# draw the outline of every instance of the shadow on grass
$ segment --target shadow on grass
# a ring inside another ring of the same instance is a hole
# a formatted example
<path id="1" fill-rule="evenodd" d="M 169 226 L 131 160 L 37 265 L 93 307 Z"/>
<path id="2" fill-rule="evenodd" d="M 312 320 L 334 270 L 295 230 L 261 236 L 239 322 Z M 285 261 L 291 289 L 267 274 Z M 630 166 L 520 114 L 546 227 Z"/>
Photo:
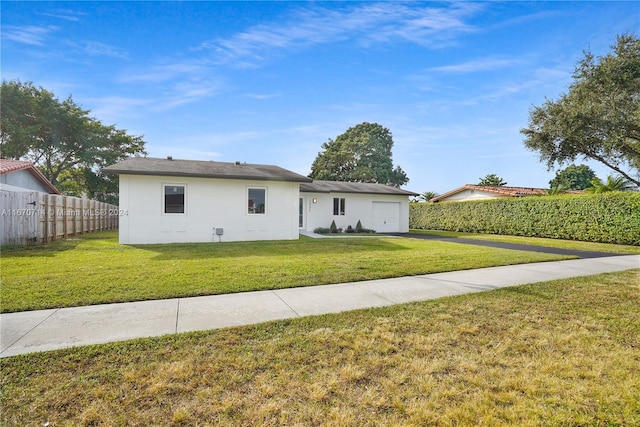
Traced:
<path id="1" fill-rule="evenodd" d="M 157 253 L 153 260 L 173 260 L 219 258 L 257 257 L 323 255 L 328 254 L 334 255 L 339 254 L 347 256 L 351 253 L 366 251 L 382 251 L 387 252 L 391 251 L 410 250 L 406 247 L 390 241 L 376 238 L 352 238 L 348 239 L 309 239 L 274 241 L 263 241 L 216 243 L 184 243 L 137 245 L 128 246 L 139 250 L 149 251 Z"/>
<path id="2" fill-rule="evenodd" d="M 2 258 L 8 259 L 11 258 L 36 257 L 54 257 L 61 253 L 68 251 L 77 250 L 79 246 L 88 241 L 106 241 L 113 240 L 113 237 L 95 236 L 88 237 L 85 235 L 79 235 L 53 241 L 45 244 L 41 244 L 24 246 L 9 246 L 1 248 Z M 117 245 L 117 239 L 113 242 Z"/>

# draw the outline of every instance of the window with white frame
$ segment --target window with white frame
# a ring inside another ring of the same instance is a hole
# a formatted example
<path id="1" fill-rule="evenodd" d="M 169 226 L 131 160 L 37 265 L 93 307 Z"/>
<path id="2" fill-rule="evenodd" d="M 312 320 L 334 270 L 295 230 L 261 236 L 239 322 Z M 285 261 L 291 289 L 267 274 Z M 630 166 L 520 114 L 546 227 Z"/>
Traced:
<path id="1" fill-rule="evenodd" d="M 163 187 L 163 212 L 166 214 L 185 214 L 185 202 L 186 186 L 184 185 L 165 184 Z"/>
<path id="2" fill-rule="evenodd" d="M 248 214 L 266 214 L 266 188 L 248 188 Z"/>
<path id="3" fill-rule="evenodd" d="M 333 201 L 333 215 L 337 216 L 340 215 L 345 215 L 345 198 L 334 198 Z"/>

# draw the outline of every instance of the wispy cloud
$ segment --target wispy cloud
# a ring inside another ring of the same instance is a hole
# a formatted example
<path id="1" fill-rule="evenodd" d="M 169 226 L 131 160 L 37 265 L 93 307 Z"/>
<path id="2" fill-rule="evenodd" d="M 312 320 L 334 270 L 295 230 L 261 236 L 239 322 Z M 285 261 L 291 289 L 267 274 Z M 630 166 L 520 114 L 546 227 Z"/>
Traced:
<path id="1" fill-rule="evenodd" d="M 30 25 L 26 26 L 2 26 L 2 37 L 5 39 L 24 44 L 35 46 L 41 46 L 45 44 L 45 40 L 49 34 L 58 30 L 58 27 L 50 25 L 48 26 L 35 26 Z"/>
<path id="2" fill-rule="evenodd" d="M 72 10 L 68 9 L 58 9 L 53 11 L 41 13 L 41 15 L 63 20 L 75 22 L 80 22 L 82 17 L 86 16 L 85 13 Z"/>
<path id="3" fill-rule="evenodd" d="M 104 123 L 115 123 L 124 118 L 135 116 L 137 111 L 145 109 L 154 104 L 154 100 L 151 99 L 126 97 L 112 96 L 111 97 L 95 98 L 86 99 L 85 101 L 92 105 L 91 111 L 91 115 L 98 118 Z"/>
<path id="4" fill-rule="evenodd" d="M 207 69 L 203 65 L 191 62 L 176 63 L 155 65 L 143 70 L 138 69 L 132 70 L 128 70 L 122 73 L 117 79 L 120 83 L 162 83 L 180 77 L 203 74 Z"/>
<path id="5" fill-rule="evenodd" d="M 276 98 L 281 96 L 281 94 L 279 93 L 266 94 L 254 93 L 247 93 L 249 94 L 245 94 L 245 97 L 258 100 L 264 100 Z"/>
<path id="6" fill-rule="evenodd" d="M 510 58 L 488 57 L 465 62 L 460 64 L 436 67 L 429 69 L 433 71 L 455 73 L 469 73 L 487 71 L 491 71 L 499 68 L 503 68 L 521 65 L 525 62 L 519 58 Z"/>
<path id="7" fill-rule="evenodd" d="M 127 52 L 114 46 L 95 41 L 87 40 L 85 41 L 68 41 L 68 45 L 72 47 L 83 54 L 90 56 L 104 56 L 114 58 L 127 59 L 129 56 Z"/>
<path id="8" fill-rule="evenodd" d="M 190 80 L 188 81 L 180 81 L 169 87 L 162 96 L 159 103 L 154 107 L 155 110 L 162 111 L 169 110 L 179 106 L 195 102 L 205 98 L 211 97 L 219 93 L 221 86 L 220 82 L 213 80 Z"/>
<path id="9" fill-rule="evenodd" d="M 364 45 L 370 45 L 400 41 L 410 42 L 434 48 L 450 43 L 459 35 L 474 30 L 463 20 L 483 7 L 475 3 L 458 3 L 438 8 L 426 7 L 419 3 L 368 3 L 331 10 L 314 5 L 296 9 L 291 15 L 274 23 L 258 25 L 225 39 L 215 39 L 203 43 L 195 49 L 211 51 L 214 63 L 243 67 L 259 66 L 265 61 L 284 52 L 304 49 L 313 46 L 344 41 L 350 41 Z"/>

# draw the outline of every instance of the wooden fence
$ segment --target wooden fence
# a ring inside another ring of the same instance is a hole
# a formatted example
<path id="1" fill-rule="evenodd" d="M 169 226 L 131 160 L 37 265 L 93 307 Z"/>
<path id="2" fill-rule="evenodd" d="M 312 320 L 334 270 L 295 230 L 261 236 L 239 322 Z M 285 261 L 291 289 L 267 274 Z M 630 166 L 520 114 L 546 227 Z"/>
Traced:
<path id="1" fill-rule="evenodd" d="M 0 245 L 32 245 L 44 243 L 71 236 L 86 233 L 105 230 L 117 229 L 119 213 L 117 206 L 97 201 L 68 196 L 48 194 L 37 192 L 22 192 L 0 191 Z"/>

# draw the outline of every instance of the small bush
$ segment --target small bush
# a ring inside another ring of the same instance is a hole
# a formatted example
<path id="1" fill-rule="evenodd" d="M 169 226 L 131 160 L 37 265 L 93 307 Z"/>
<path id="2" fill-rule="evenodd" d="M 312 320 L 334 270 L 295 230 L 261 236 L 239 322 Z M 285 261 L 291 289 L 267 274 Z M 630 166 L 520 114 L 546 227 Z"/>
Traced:
<path id="1" fill-rule="evenodd" d="M 345 231 L 345 233 L 353 233 L 355 232 L 355 228 L 354 230 L 350 224 Z"/>
<path id="2" fill-rule="evenodd" d="M 331 222 L 330 229 L 331 233 L 338 233 L 338 229 L 336 225 L 335 220 Z"/>
<path id="3" fill-rule="evenodd" d="M 358 233 L 362 232 L 362 230 L 363 228 L 360 220 L 358 220 L 355 228 L 355 232 Z"/>
<path id="4" fill-rule="evenodd" d="M 318 227 L 313 230 L 314 233 L 319 234 L 330 234 L 331 232 L 332 231 L 328 228 Z"/>

